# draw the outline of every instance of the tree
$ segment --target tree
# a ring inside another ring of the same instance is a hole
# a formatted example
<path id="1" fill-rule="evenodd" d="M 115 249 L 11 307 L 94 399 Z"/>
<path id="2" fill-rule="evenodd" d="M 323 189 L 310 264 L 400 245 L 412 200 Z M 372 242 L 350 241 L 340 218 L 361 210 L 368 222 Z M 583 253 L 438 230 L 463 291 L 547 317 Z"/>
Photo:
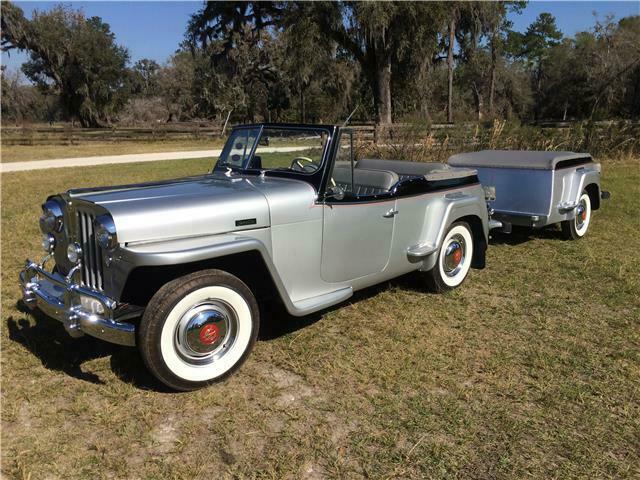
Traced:
<path id="1" fill-rule="evenodd" d="M 488 106 L 489 113 L 493 116 L 495 105 L 495 98 L 498 69 L 503 60 L 504 49 L 508 34 L 513 24 L 507 18 L 507 12 L 520 13 L 526 6 L 526 1 L 494 1 L 481 3 L 481 10 L 480 14 L 483 32 L 488 39 L 491 61 L 489 75 L 489 83 Z"/>
<path id="2" fill-rule="evenodd" d="M 376 121 L 383 124 L 392 122 L 392 65 L 401 61 L 410 49 L 419 47 L 424 27 L 439 23 L 442 7 L 437 4 L 431 4 L 416 2 L 355 2 L 337 1 L 335 2 L 312 2 L 303 4 L 306 8 L 308 13 L 326 34 L 357 61 L 371 89 L 375 107 Z"/>
<path id="3" fill-rule="evenodd" d="M 17 123 L 22 123 L 26 121 L 51 121 L 55 118 L 59 106 L 57 98 L 44 96 L 34 85 L 25 84 L 22 76 L 20 72 L 8 72 L 6 66 L 2 66 L 0 73 L 1 87 L 0 86 L 1 98 L 1 107 L 2 117 L 5 122 L 10 121 L 14 121 Z"/>
<path id="4" fill-rule="evenodd" d="M 78 119 L 83 127 L 96 127 L 109 123 L 117 112 L 125 104 L 127 93 L 127 72 L 126 67 L 129 57 L 126 49 L 115 44 L 115 38 L 108 25 L 98 17 L 85 18 L 81 11 L 76 11 L 64 6 L 57 6 L 47 13 L 34 11 L 31 21 L 25 18 L 21 9 L 9 2 L 4 2 L 2 10 L 2 50 L 16 49 L 29 52 L 30 60 L 21 67 L 25 75 L 44 92 L 52 92 L 58 94 L 65 114 L 69 119 Z"/>
<path id="5" fill-rule="evenodd" d="M 149 96 L 154 95 L 158 89 L 158 77 L 160 70 L 160 66 L 156 61 L 146 58 L 137 61 L 131 70 L 131 92 L 136 95 Z"/>
<path id="6" fill-rule="evenodd" d="M 563 36 L 562 32 L 558 30 L 554 16 L 549 13 L 541 13 L 534 22 L 530 25 L 525 33 L 511 32 L 508 39 L 510 52 L 514 57 L 524 59 L 532 74 L 532 81 L 536 98 L 534 110 L 534 114 L 536 121 L 540 116 L 541 108 L 544 102 L 543 91 L 543 84 L 546 73 L 546 66 L 547 60 L 552 48 L 558 45 Z"/>

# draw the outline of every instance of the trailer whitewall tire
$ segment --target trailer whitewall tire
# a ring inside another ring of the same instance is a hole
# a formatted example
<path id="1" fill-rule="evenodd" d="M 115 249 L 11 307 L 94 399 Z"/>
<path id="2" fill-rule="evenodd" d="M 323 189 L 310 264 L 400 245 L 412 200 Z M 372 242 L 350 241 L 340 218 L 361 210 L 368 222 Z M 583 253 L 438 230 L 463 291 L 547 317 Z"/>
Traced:
<path id="1" fill-rule="evenodd" d="M 570 240 L 577 240 L 585 236 L 589 227 L 592 213 L 591 200 L 589 194 L 584 190 L 580 197 L 578 206 L 576 210 L 574 219 L 563 221 L 561 224 L 562 232 L 565 239 Z"/>
<path id="2" fill-rule="evenodd" d="M 176 390 L 193 390 L 223 379 L 240 367 L 254 346 L 259 328 L 259 311 L 254 296 L 246 285 L 235 276 L 221 270 L 206 270 L 181 277 L 166 284 L 153 297 L 146 309 L 139 328 L 138 343 L 144 361 L 149 370 L 164 384 Z"/>
<path id="3" fill-rule="evenodd" d="M 452 224 L 443 239 L 440 249 L 437 254 L 437 259 L 436 264 L 430 271 L 426 272 L 425 277 L 428 286 L 430 290 L 436 293 L 442 293 L 460 286 L 466 278 L 471 266 L 474 245 L 472 233 L 469 225 L 465 222 L 457 222 Z"/>

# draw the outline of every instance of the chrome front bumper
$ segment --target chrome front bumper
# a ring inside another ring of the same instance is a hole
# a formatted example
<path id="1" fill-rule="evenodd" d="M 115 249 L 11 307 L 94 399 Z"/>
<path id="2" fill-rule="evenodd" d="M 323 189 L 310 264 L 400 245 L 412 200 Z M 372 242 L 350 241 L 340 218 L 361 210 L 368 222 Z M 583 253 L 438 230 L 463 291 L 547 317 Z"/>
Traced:
<path id="1" fill-rule="evenodd" d="M 72 336 L 77 337 L 87 334 L 112 343 L 129 346 L 135 346 L 135 326 L 129 323 L 121 322 L 114 319 L 117 302 L 99 292 L 79 286 L 60 274 L 47 272 L 42 266 L 27 259 L 24 269 L 19 276 L 22 288 L 23 302 L 31 309 L 37 308 L 47 315 L 63 323 L 68 333 Z"/>

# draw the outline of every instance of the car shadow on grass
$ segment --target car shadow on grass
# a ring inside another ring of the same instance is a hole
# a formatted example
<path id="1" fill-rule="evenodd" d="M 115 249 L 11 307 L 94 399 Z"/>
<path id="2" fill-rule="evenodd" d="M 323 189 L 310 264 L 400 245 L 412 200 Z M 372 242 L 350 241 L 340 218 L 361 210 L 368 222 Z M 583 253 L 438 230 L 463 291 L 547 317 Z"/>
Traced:
<path id="1" fill-rule="evenodd" d="M 9 339 L 22 345 L 41 361 L 42 365 L 48 369 L 62 372 L 74 378 L 98 385 L 107 384 L 99 375 L 83 367 L 84 363 L 104 357 L 110 357 L 110 368 L 119 379 L 142 389 L 148 389 L 161 392 L 170 391 L 148 372 L 136 348 L 112 344 L 87 335 L 77 338 L 71 337 L 60 322 L 46 316 L 38 310 L 31 311 L 18 301 L 17 309 L 26 316 L 21 317 L 9 317 L 7 323 Z M 28 314 L 33 320 L 28 319 Z"/>
<path id="2" fill-rule="evenodd" d="M 102 341 L 88 335 L 77 338 L 71 337 L 60 322 L 47 316 L 38 310 L 31 311 L 19 301 L 16 308 L 25 316 L 9 317 L 7 323 L 10 340 L 19 343 L 40 360 L 43 366 L 48 369 L 62 372 L 74 378 L 97 385 L 107 384 L 100 375 L 82 367 L 86 362 L 110 356 L 110 369 L 120 380 L 137 388 L 163 393 L 175 393 L 152 376 L 146 368 L 140 355 L 136 348 L 117 345 Z M 417 274 L 410 274 L 355 292 L 353 296 L 344 302 L 302 317 L 291 316 L 282 305 L 276 302 L 261 303 L 260 307 L 261 313 L 261 324 L 258 341 L 271 341 L 308 327 L 323 319 L 326 314 L 339 309 L 350 303 L 356 303 L 371 298 L 388 289 L 394 287 L 426 292 Z"/>
<path id="3" fill-rule="evenodd" d="M 348 299 L 340 303 L 302 317 L 297 317 L 288 313 L 283 304 L 272 302 L 261 304 L 261 319 L 258 341 L 272 341 L 310 326 L 323 319 L 326 314 L 340 309 L 348 305 L 369 299 L 391 288 L 396 287 L 421 293 L 429 294 L 423 280 L 421 280 L 419 274 L 413 272 L 379 284 L 357 291 Z"/>
<path id="4" fill-rule="evenodd" d="M 491 232 L 490 244 L 495 245 L 519 245 L 535 239 L 560 240 L 565 240 L 562 234 L 562 231 L 554 225 L 538 229 L 534 229 L 526 227 L 514 226 L 511 233 L 504 233 L 497 230 Z"/>

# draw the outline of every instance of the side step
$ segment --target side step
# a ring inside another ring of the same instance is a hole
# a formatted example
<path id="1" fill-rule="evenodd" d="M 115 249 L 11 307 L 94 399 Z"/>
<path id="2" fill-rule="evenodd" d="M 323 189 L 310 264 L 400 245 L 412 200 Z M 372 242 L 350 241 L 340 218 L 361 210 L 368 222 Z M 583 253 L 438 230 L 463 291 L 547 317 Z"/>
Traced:
<path id="1" fill-rule="evenodd" d="M 293 302 L 292 305 L 296 312 L 291 312 L 299 316 L 306 315 L 339 303 L 349 298 L 353 295 L 353 291 L 352 287 L 347 287 L 324 294 Z"/>

